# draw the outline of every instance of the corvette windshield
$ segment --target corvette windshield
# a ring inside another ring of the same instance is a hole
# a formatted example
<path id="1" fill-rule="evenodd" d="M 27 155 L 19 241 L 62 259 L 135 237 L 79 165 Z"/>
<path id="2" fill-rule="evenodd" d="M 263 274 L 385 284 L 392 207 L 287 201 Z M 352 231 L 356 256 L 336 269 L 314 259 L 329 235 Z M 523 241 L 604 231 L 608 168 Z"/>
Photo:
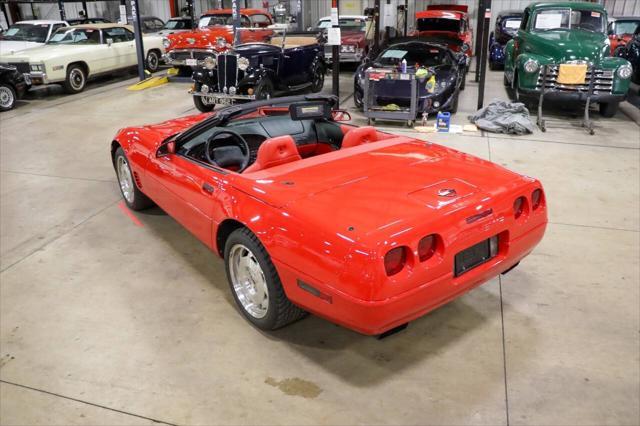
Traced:
<path id="1" fill-rule="evenodd" d="M 54 34 L 48 42 L 48 44 L 100 44 L 100 34 L 98 29 L 85 29 L 77 28 L 75 29 L 61 29 L 57 31 Z"/>
<path id="2" fill-rule="evenodd" d="M 461 20 L 442 18 L 421 18 L 417 20 L 417 27 L 418 31 L 437 31 L 456 32 L 460 31 Z"/>
<path id="3" fill-rule="evenodd" d="M 443 49 L 418 44 L 410 46 L 392 46 L 381 53 L 376 62 L 383 66 L 394 66 L 400 64 L 404 58 L 409 66 L 413 66 L 418 65 L 428 67 L 435 66 L 448 63 L 448 56 Z"/>
<path id="4" fill-rule="evenodd" d="M 13 24 L 0 38 L 1 40 L 22 41 L 44 43 L 47 37 L 49 29 L 49 24 Z"/>
<path id="5" fill-rule="evenodd" d="M 561 30 L 578 29 L 594 32 L 603 32 L 605 27 L 604 16 L 601 12 L 589 10 L 551 9 L 546 9 L 540 11 L 536 14 L 533 29 L 535 31 Z"/>

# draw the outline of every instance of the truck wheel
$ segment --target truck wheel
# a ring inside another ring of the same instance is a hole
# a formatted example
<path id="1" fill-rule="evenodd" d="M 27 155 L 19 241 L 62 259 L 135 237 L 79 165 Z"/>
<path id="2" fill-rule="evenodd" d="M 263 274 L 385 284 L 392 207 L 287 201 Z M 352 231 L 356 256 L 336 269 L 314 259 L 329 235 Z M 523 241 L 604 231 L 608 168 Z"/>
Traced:
<path id="1" fill-rule="evenodd" d="M 619 104 L 618 102 L 608 102 L 606 103 L 600 103 L 599 105 L 599 109 L 600 115 L 604 117 L 609 118 L 613 117 L 617 113 Z"/>
<path id="2" fill-rule="evenodd" d="M 7 111 L 11 109 L 15 106 L 16 97 L 16 93 L 14 89 L 11 85 L 2 83 L 4 84 L 0 84 L 0 111 Z"/>
<path id="3" fill-rule="evenodd" d="M 156 50 L 152 50 L 148 52 L 146 60 L 146 67 L 149 72 L 153 73 L 157 71 L 159 67 L 160 58 Z"/>
<path id="4" fill-rule="evenodd" d="M 260 330 L 275 330 L 300 319 L 307 313 L 293 304 L 287 297 L 282 286 L 279 276 L 266 250 L 259 240 L 252 232 L 245 228 L 240 228 L 231 233 L 225 244 L 224 256 L 226 273 L 233 297 L 239 309 L 245 318 Z"/>
<path id="5" fill-rule="evenodd" d="M 67 75 L 65 80 L 63 84 L 65 91 L 70 94 L 75 94 L 83 91 L 86 85 L 86 81 L 87 77 L 84 67 L 79 64 L 75 64 L 69 66 L 67 70 Z"/>

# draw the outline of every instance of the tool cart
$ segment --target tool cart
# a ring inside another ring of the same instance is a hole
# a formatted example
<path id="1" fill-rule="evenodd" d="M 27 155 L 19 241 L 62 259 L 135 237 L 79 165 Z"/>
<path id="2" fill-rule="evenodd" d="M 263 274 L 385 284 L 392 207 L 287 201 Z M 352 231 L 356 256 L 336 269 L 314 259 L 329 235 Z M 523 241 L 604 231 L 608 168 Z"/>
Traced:
<path id="1" fill-rule="evenodd" d="M 409 127 L 413 126 L 417 115 L 418 93 L 417 79 L 413 73 L 395 71 L 386 69 L 379 69 L 369 68 L 365 73 L 363 112 L 368 119 L 369 125 L 377 119 L 400 121 L 404 121 Z M 410 91 L 411 95 L 409 105 L 399 105 L 394 109 L 390 109 L 387 104 L 384 104 L 386 98 L 392 99 L 394 93 L 405 92 Z"/>

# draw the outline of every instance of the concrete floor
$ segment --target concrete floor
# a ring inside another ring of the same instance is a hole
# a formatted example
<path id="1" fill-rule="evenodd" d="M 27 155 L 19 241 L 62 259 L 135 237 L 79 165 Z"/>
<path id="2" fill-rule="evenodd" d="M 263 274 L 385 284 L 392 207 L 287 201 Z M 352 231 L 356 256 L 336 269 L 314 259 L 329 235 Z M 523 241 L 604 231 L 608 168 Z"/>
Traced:
<path id="1" fill-rule="evenodd" d="M 236 311 L 225 280 L 223 263 L 178 224 L 158 209 L 136 214 L 140 227 L 121 210 L 120 196 L 109 156 L 109 143 L 116 130 L 127 125 L 151 123 L 194 112 L 186 84 L 172 84 L 140 92 L 123 90 L 134 80 L 122 78 L 116 82 L 94 85 L 81 95 L 36 97 L 0 117 L 0 422 L 5 425 L 68 424 L 94 425 L 171 424 L 407 424 L 637 425 L 640 421 L 640 264 L 640 119 L 629 103 L 624 108 L 635 120 L 622 113 L 607 121 L 596 116 L 595 137 L 566 121 L 529 136 L 419 134 L 389 122 L 384 128 L 430 140 L 486 158 L 543 180 L 550 208 L 550 224 L 544 241 L 518 268 L 414 322 L 403 332 L 380 342 L 312 317 L 273 333 L 255 331 Z M 475 83 L 469 83 L 453 122 L 462 123 L 475 108 Z M 499 72 L 489 77 L 487 99 L 506 97 Z M 351 76 L 343 76 L 343 89 L 350 89 Z"/>

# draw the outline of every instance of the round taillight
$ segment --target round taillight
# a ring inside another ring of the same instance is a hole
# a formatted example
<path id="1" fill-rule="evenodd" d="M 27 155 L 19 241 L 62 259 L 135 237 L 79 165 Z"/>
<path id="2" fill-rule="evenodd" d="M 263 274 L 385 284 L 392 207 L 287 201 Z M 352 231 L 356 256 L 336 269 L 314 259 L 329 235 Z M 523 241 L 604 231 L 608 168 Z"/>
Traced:
<path id="1" fill-rule="evenodd" d="M 531 197 L 532 203 L 532 209 L 535 210 L 541 205 L 542 199 L 542 190 L 540 189 L 535 189 L 532 193 Z"/>
<path id="2" fill-rule="evenodd" d="M 386 274 L 390 276 L 394 275 L 400 272 L 404 267 L 406 263 L 407 257 L 407 248 L 403 246 L 397 247 L 391 250 L 385 255 L 384 259 L 384 263 Z"/>
<path id="3" fill-rule="evenodd" d="M 427 260 L 432 257 L 436 250 L 436 238 L 434 234 L 432 234 L 425 237 L 420 240 L 418 246 L 418 250 L 419 260 L 422 262 Z"/>
<path id="4" fill-rule="evenodd" d="M 514 202 L 513 206 L 514 214 L 515 218 L 518 219 L 522 214 L 524 210 L 525 201 L 525 197 L 518 197 Z"/>

